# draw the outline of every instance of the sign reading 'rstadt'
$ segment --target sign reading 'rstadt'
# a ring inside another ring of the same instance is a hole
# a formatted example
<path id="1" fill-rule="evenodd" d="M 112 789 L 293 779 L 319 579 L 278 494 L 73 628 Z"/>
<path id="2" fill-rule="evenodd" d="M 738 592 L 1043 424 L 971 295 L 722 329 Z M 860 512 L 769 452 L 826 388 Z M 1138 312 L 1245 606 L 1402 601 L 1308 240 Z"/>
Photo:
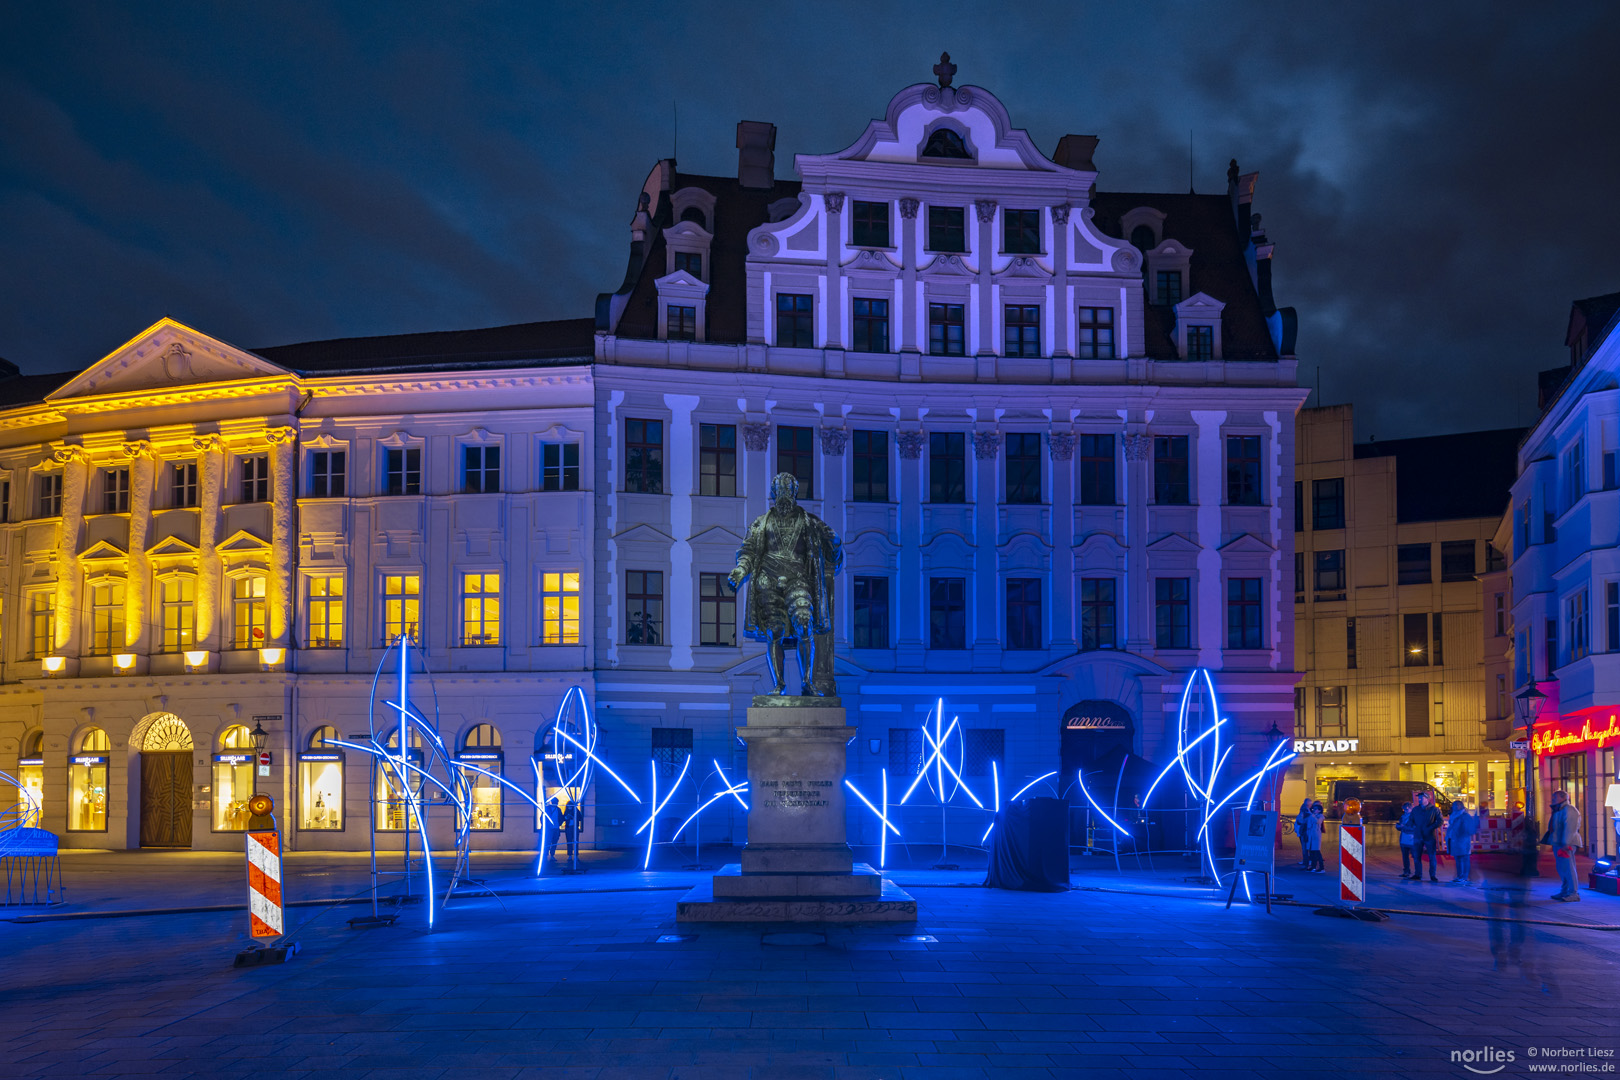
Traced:
<path id="1" fill-rule="evenodd" d="M 1294 740 L 1293 746 L 1295 754 L 1358 752 L 1359 739 L 1322 739 Z"/>

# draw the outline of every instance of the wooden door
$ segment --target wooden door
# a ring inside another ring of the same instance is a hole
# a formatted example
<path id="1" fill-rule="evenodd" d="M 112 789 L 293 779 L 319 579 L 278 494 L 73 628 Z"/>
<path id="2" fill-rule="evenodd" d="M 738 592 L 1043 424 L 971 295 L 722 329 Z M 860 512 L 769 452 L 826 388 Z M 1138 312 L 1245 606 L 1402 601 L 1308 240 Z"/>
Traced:
<path id="1" fill-rule="evenodd" d="M 172 752 L 142 752 L 141 757 L 141 817 L 140 842 L 143 847 L 190 848 L 192 843 L 192 754 L 188 751 Z"/>

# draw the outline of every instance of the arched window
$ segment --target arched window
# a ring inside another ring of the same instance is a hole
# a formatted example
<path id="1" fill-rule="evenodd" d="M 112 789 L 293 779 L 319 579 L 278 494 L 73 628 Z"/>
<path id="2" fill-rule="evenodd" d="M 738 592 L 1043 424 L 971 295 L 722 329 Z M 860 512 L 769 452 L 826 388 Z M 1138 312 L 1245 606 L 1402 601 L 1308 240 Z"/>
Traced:
<path id="1" fill-rule="evenodd" d="M 499 748 L 502 744 L 501 736 L 492 724 L 480 723 L 470 730 L 463 745 L 468 749 L 481 748 Z"/>
<path id="2" fill-rule="evenodd" d="M 1137 226 L 1131 231 L 1130 241 L 1132 245 L 1144 252 L 1156 247 L 1156 237 L 1152 227 L 1146 224 Z"/>
<path id="3" fill-rule="evenodd" d="M 324 725 L 315 729 L 310 735 L 307 743 L 308 749 L 317 751 L 329 748 L 329 742 L 339 737 L 335 727 L 328 725 Z"/>
<path id="4" fill-rule="evenodd" d="M 35 758 L 43 755 L 43 730 L 33 732 L 26 736 L 23 745 L 22 758 Z"/>
<path id="5" fill-rule="evenodd" d="M 107 830 L 108 780 L 108 754 L 110 742 L 105 731 L 99 728 L 90 728 L 81 734 L 77 752 L 70 758 L 68 831 L 103 832 Z"/>
<path id="6" fill-rule="evenodd" d="M 680 221 L 693 223 L 707 230 L 706 216 L 700 208 L 693 206 L 685 209 L 680 216 Z"/>
<path id="7" fill-rule="evenodd" d="M 256 754 L 252 736 L 247 726 L 237 724 L 227 728 L 219 738 L 221 752 L 215 755 L 213 765 L 213 830 L 219 832 L 244 832 L 248 826 L 247 802 L 255 790 Z"/>
<path id="8" fill-rule="evenodd" d="M 336 831 L 344 828 L 345 789 L 344 780 L 344 755 L 330 742 L 339 738 L 337 730 L 332 725 L 322 725 L 313 730 L 308 737 L 306 750 L 299 757 L 300 828 L 308 830 Z"/>
<path id="9" fill-rule="evenodd" d="M 386 767 L 379 763 L 374 765 L 375 782 L 374 797 L 376 828 L 380 831 L 402 831 L 416 828 L 416 817 L 410 811 L 410 800 L 398 784 L 392 767 Z M 410 759 L 421 762 L 422 739 L 419 731 L 413 726 L 409 733 Z M 391 749 L 399 748 L 399 730 L 393 727 L 384 744 Z"/>
<path id="10" fill-rule="evenodd" d="M 961 135 L 950 127 L 939 127 L 930 135 L 921 152 L 921 156 L 946 159 L 971 159 L 971 155 Z"/>
<path id="11" fill-rule="evenodd" d="M 220 738 L 220 748 L 227 750 L 247 750 L 254 749 L 252 735 L 246 726 L 238 724 L 227 728 Z"/>
<path id="12" fill-rule="evenodd" d="M 25 825 L 38 827 L 43 808 L 43 730 L 30 733 L 24 737 L 18 768 L 18 805 L 20 820 Z"/>
<path id="13" fill-rule="evenodd" d="M 152 719 L 144 732 L 139 749 L 144 752 L 190 750 L 194 748 L 192 736 L 185 722 L 173 714 L 163 713 Z"/>
<path id="14" fill-rule="evenodd" d="M 481 723 L 474 726 L 467 734 L 457 760 L 477 768 L 465 770 L 473 796 L 470 828 L 479 831 L 499 831 L 503 824 L 503 785 L 487 772 L 499 775 L 503 772 L 504 754 L 501 750 L 502 740 L 499 731 L 491 724 Z"/>

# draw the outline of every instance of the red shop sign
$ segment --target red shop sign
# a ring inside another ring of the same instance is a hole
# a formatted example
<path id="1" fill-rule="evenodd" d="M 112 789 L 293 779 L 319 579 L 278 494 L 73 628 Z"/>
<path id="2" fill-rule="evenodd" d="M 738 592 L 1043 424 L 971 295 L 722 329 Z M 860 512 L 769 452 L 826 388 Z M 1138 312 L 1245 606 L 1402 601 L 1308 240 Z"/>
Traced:
<path id="1" fill-rule="evenodd" d="M 1532 748 L 1536 754 L 1555 755 L 1579 752 L 1594 748 L 1601 749 L 1620 744 L 1620 711 L 1610 707 L 1599 707 L 1561 716 L 1555 720 L 1538 722 L 1533 733 Z"/>

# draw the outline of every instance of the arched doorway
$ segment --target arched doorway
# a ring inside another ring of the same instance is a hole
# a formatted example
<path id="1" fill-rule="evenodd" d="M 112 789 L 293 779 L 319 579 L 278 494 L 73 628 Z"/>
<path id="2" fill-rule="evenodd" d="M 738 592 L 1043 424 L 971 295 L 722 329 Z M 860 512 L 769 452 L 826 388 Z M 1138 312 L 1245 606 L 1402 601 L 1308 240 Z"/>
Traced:
<path id="1" fill-rule="evenodd" d="M 172 713 L 156 713 L 144 718 L 132 733 L 131 744 L 140 755 L 140 843 L 141 847 L 186 848 L 192 847 L 193 738 L 185 722 Z"/>

